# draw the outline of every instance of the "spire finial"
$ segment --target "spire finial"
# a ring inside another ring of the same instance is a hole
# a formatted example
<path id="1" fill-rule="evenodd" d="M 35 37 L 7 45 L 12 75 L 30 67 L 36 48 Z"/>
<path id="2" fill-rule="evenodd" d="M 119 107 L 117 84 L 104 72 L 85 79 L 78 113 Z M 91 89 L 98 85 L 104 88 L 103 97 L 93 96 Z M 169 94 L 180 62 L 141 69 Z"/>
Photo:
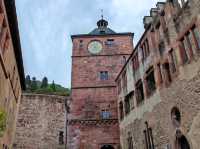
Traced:
<path id="1" fill-rule="evenodd" d="M 103 13 L 103 9 L 101 9 L 101 17 L 103 21 L 103 16 L 104 18 Z"/>
<path id="2" fill-rule="evenodd" d="M 105 28 L 103 29 L 107 28 L 108 24 L 108 23 L 105 19 L 104 21 L 103 9 L 101 9 L 101 18 L 97 23 L 98 28 Z"/>

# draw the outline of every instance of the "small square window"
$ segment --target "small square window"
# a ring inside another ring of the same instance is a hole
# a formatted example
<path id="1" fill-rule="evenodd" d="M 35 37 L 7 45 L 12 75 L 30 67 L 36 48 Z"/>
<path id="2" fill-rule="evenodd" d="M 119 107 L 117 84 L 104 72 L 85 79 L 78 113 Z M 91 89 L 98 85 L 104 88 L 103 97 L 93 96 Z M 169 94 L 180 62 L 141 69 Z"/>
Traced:
<path id="1" fill-rule="evenodd" d="M 100 73 L 100 80 L 108 80 L 108 71 L 103 71 L 101 72 Z"/>
<path id="2" fill-rule="evenodd" d="M 108 46 L 112 46 L 114 43 L 114 39 L 106 39 L 108 40 L 104 43 Z"/>
<path id="3" fill-rule="evenodd" d="M 64 133 L 65 132 L 61 131 L 59 133 L 59 143 L 60 145 L 64 144 Z"/>
<path id="4" fill-rule="evenodd" d="M 82 48 L 83 46 L 83 40 L 80 40 L 79 43 L 79 47 Z"/>
<path id="5" fill-rule="evenodd" d="M 101 113 L 101 118 L 104 119 L 109 119 L 111 116 L 111 112 L 107 110 L 102 110 Z"/>

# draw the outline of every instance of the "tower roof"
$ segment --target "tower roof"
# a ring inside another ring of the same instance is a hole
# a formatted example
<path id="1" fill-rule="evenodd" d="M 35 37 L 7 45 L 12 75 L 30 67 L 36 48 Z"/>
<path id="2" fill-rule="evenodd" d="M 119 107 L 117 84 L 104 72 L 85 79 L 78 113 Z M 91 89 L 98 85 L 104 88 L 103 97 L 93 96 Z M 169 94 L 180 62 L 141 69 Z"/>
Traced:
<path id="1" fill-rule="evenodd" d="M 89 33 L 91 35 L 97 35 L 112 34 L 116 34 L 116 32 L 109 28 L 108 27 L 108 21 L 107 21 L 103 18 L 103 14 L 102 17 L 97 23 L 97 28 L 96 28 Z"/>
<path id="2" fill-rule="evenodd" d="M 103 17 L 103 15 L 102 15 L 100 20 L 98 21 L 97 22 L 97 28 L 93 29 L 90 33 L 86 34 L 83 34 L 71 35 L 72 40 L 74 39 L 72 38 L 79 37 L 86 37 L 101 36 L 111 36 L 109 35 L 115 36 L 119 36 L 117 35 L 123 36 L 125 35 L 134 36 L 134 33 L 128 32 L 118 33 L 114 31 L 108 27 L 108 21 L 106 21 Z"/>

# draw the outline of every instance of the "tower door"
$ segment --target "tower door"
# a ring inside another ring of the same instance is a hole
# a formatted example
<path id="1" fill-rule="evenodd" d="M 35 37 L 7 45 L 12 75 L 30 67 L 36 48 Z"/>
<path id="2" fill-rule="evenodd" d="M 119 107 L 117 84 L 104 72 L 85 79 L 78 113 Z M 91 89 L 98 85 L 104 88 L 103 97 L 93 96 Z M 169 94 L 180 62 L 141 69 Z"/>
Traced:
<path id="1" fill-rule="evenodd" d="M 113 149 L 115 148 L 111 145 L 105 145 L 100 148 L 102 149 Z"/>
<path id="2" fill-rule="evenodd" d="M 178 145 L 177 149 L 190 149 L 190 146 L 187 140 L 184 136 L 180 136 L 182 137 L 178 138 L 177 143 L 177 147 Z"/>

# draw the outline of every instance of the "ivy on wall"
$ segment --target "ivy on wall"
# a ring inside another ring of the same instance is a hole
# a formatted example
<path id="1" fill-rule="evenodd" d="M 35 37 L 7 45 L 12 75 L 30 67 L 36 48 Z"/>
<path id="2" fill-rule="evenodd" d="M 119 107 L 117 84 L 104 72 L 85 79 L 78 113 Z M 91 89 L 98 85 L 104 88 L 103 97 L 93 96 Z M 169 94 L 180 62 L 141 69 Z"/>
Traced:
<path id="1" fill-rule="evenodd" d="M 2 137 L 6 129 L 6 119 L 7 115 L 5 111 L 1 110 L 0 111 L 0 137 Z"/>

